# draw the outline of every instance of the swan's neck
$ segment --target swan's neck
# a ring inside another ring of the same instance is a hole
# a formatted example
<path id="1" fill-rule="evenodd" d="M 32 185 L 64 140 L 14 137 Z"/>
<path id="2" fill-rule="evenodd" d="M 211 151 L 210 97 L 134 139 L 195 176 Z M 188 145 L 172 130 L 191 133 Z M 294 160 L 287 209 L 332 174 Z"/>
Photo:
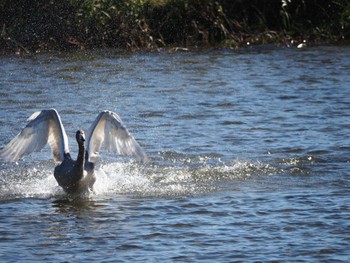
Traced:
<path id="1" fill-rule="evenodd" d="M 76 162 L 76 166 L 80 168 L 82 172 L 84 170 L 85 156 L 85 148 L 83 143 L 78 143 L 79 149 L 77 160 Z"/>

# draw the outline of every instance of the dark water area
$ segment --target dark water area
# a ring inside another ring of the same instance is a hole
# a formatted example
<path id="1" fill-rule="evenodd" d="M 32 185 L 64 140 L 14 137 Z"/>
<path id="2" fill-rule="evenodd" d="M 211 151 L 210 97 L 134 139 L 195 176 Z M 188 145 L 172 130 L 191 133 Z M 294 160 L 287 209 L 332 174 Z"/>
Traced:
<path id="1" fill-rule="evenodd" d="M 132 160 L 101 152 L 102 160 L 97 164 L 95 191 L 88 196 L 73 198 L 67 196 L 57 184 L 53 176 L 54 163 L 49 147 L 13 163 L 0 163 L 0 261 L 29 261 L 80 262 L 85 261 L 116 262 L 252 262 L 348 262 L 350 258 L 350 59 L 350 47 L 321 46 L 298 49 L 290 48 L 259 48 L 200 52 L 123 54 L 109 50 L 69 53 L 38 54 L 30 57 L 4 56 L 0 58 L 0 147 L 2 147 L 24 127 L 27 119 L 33 112 L 48 108 L 56 108 L 60 114 L 68 136 L 73 157 L 78 153 L 74 136 L 76 129 L 87 129 L 100 111 L 108 109 L 118 113 L 132 133 L 148 154 L 149 163 L 138 164 Z"/>

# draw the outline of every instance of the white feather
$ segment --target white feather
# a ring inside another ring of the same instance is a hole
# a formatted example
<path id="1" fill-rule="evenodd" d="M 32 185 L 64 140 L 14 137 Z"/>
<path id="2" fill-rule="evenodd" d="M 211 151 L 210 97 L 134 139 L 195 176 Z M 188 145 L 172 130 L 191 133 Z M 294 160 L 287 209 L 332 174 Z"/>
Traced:
<path id="1" fill-rule="evenodd" d="M 102 146 L 109 152 L 117 153 L 123 155 L 133 156 L 137 160 L 141 162 L 146 160 L 146 155 L 142 148 L 128 131 L 124 125 L 120 117 L 115 113 L 111 111 L 102 111 L 97 117 L 87 132 L 87 151 L 89 155 L 89 161 L 94 162 L 99 155 L 99 152 Z"/>
<path id="2" fill-rule="evenodd" d="M 64 154 L 69 152 L 67 136 L 56 109 L 50 109 L 48 110 L 38 111 L 31 115 L 28 119 L 29 122 L 23 130 L 2 149 L 0 151 L 0 159 L 11 162 L 16 161 L 25 155 L 29 154 L 36 151 L 40 151 L 48 142 L 52 150 L 55 161 L 64 161 Z"/>

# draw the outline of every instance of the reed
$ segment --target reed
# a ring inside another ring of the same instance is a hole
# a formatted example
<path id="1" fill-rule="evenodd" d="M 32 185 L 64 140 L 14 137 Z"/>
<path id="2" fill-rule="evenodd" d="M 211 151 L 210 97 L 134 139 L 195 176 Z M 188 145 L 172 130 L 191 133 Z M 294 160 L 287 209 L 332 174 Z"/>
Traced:
<path id="1" fill-rule="evenodd" d="M 45 49 L 82 49 L 108 47 L 132 50 L 144 49 L 149 50 L 162 48 L 183 47 L 234 47 L 244 45 L 248 42 L 254 44 L 297 42 L 305 39 L 311 41 L 345 41 L 350 39 L 350 3 L 346 0 L 305 1 L 301 0 L 253 0 L 249 1 L 227 0 L 87 0 L 54 0 L 50 1 L 42 0 L 32 1 L 22 0 L 0 1 L 0 21 L 1 31 L 0 40 L 0 50 L 20 50 L 28 52 Z"/>

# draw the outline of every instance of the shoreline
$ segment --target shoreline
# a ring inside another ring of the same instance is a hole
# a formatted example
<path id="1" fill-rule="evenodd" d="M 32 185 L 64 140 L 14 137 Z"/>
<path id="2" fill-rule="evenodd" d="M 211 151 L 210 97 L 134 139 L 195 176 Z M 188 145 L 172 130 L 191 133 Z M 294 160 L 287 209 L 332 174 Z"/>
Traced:
<path id="1" fill-rule="evenodd" d="M 247 42 L 241 43 L 233 47 L 231 46 L 218 45 L 214 46 L 175 46 L 177 45 L 150 49 L 149 48 L 125 49 L 114 47 L 98 46 L 86 48 L 78 48 L 74 46 L 62 49 L 50 48 L 32 50 L 25 48 L 17 47 L 13 49 L 2 50 L 0 47 L 0 56 L 14 55 L 17 56 L 32 56 L 40 54 L 44 54 L 68 52 L 94 52 L 103 50 L 107 50 L 120 53 L 140 53 L 145 52 L 156 53 L 169 52 L 167 53 L 182 52 L 197 52 L 208 51 L 231 50 L 254 49 L 258 50 L 284 48 L 294 48 L 298 49 L 322 46 L 350 46 L 350 42 L 345 40 L 337 41 L 332 40 L 311 41 L 304 40 L 300 41 L 291 40 L 291 42 L 259 42 L 255 43 Z"/>

